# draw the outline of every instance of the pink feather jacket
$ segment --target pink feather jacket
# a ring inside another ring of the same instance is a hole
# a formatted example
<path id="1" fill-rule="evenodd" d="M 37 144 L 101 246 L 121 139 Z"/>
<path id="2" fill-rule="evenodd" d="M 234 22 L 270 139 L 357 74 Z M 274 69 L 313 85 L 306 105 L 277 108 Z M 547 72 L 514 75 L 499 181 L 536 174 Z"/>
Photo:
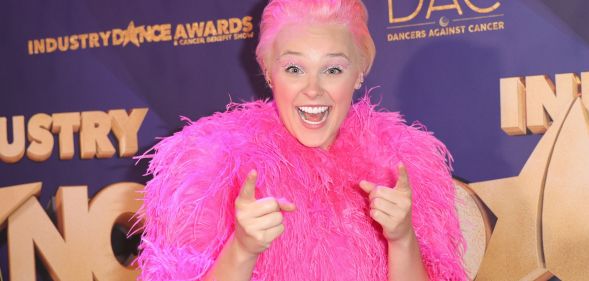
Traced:
<path id="1" fill-rule="evenodd" d="M 376 112 L 366 97 L 352 106 L 336 140 L 328 150 L 304 147 L 282 125 L 274 103 L 261 101 L 230 105 L 227 112 L 200 119 L 154 146 L 148 172 L 154 176 L 145 187 L 144 204 L 139 214 L 145 222 L 138 260 L 142 280 L 201 280 L 234 230 L 234 201 L 248 172 L 255 168 L 259 173 L 256 192 L 258 198 L 269 196 L 284 197 L 296 205 L 298 210 L 284 214 L 285 232 L 258 258 L 252 280 L 300 281 L 305 280 L 330 281 L 334 280 L 387 281 L 387 250 L 381 227 L 369 217 L 368 197 L 357 185 L 363 179 L 393 187 L 396 181 L 396 167 L 400 160 L 406 165 L 413 194 L 412 220 L 425 265 L 431 280 L 467 280 L 461 259 L 464 243 L 454 206 L 455 194 L 448 165 L 449 155 L 444 145 L 418 125 L 408 126 L 397 112 Z"/>

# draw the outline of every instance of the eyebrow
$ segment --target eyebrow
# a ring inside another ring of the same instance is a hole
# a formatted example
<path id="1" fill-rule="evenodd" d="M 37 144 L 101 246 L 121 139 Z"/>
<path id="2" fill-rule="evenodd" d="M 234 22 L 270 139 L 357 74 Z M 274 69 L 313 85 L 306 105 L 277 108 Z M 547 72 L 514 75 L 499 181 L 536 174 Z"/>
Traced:
<path id="1" fill-rule="evenodd" d="M 348 57 L 348 56 L 341 52 L 337 52 L 339 53 L 331 53 L 324 55 L 327 57 L 342 57 L 349 61 L 351 60 Z M 303 54 L 302 53 L 288 50 L 284 52 L 277 58 L 280 58 L 286 55 L 292 55 L 299 56 L 303 56 Z"/>

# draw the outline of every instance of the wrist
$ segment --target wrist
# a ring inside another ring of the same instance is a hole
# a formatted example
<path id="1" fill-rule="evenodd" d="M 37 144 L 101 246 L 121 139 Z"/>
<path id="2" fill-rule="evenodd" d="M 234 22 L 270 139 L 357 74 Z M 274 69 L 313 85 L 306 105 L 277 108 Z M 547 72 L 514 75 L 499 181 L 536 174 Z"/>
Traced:
<path id="1" fill-rule="evenodd" d="M 408 233 L 396 239 L 388 240 L 388 246 L 389 248 L 408 249 L 413 247 L 418 244 L 417 243 L 417 239 L 415 234 L 413 230 L 410 230 Z"/>
<path id="2" fill-rule="evenodd" d="M 235 237 L 236 236 L 232 236 L 230 239 L 230 246 L 235 262 L 240 263 L 249 263 L 253 261 L 254 263 L 259 255 L 260 254 L 253 253 L 247 250 Z"/>

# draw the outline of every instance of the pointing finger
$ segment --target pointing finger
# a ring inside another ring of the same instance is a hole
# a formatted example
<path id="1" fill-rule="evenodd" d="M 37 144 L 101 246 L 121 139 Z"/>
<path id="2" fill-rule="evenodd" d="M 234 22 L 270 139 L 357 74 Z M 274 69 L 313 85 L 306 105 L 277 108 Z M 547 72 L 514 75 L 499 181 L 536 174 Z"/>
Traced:
<path id="1" fill-rule="evenodd" d="M 295 204 L 291 202 L 284 198 L 279 198 L 278 201 L 279 206 L 282 211 L 294 211 L 296 208 Z"/>
<path id="2" fill-rule="evenodd" d="M 362 180 L 359 184 L 360 187 L 364 192 L 369 193 L 376 187 L 376 184 L 373 183 L 365 180 Z"/>
<path id="3" fill-rule="evenodd" d="M 255 187 L 257 178 L 257 174 L 256 170 L 251 170 L 248 174 L 240 192 L 239 196 L 242 201 L 247 202 L 253 202 L 256 200 L 255 195 Z"/>
<path id="4" fill-rule="evenodd" d="M 396 187 L 397 190 L 410 192 L 411 190 L 410 186 L 409 185 L 408 177 L 406 169 L 403 163 L 402 163 L 398 165 L 398 177 Z"/>

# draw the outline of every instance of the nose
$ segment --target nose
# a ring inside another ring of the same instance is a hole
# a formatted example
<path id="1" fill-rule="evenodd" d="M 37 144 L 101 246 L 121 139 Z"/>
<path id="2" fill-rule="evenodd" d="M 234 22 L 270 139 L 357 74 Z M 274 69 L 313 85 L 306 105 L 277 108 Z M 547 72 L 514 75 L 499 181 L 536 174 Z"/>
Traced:
<path id="1" fill-rule="evenodd" d="M 312 76 L 308 79 L 306 87 L 303 90 L 303 94 L 307 96 L 312 99 L 318 97 L 319 97 L 324 94 L 324 89 L 322 88 L 320 79 L 317 77 Z"/>

